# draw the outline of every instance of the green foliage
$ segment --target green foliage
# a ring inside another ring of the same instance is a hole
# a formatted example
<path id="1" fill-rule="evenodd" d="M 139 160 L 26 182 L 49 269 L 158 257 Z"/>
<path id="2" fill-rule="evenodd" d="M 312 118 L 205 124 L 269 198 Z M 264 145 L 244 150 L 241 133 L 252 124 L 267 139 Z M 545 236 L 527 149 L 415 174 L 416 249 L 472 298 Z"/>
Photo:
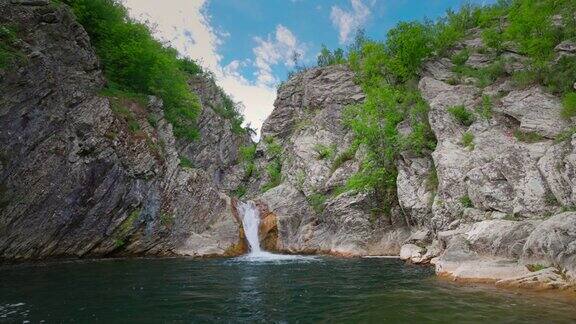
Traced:
<path id="1" fill-rule="evenodd" d="M 344 163 L 354 158 L 355 155 L 357 150 L 357 146 L 353 145 L 348 148 L 339 154 L 337 155 L 332 164 L 332 169 L 333 171 L 337 169 Z"/>
<path id="2" fill-rule="evenodd" d="M 576 205 L 571 205 L 573 206 L 562 206 L 561 211 L 562 212 L 576 212 Z"/>
<path id="3" fill-rule="evenodd" d="M 388 31 L 386 45 L 388 56 L 387 65 L 388 71 L 394 73 L 399 80 L 406 81 L 416 76 L 420 69 L 422 62 L 426 57 L 430 56 L 433 50 L 431 44 L 431 34 L 428 26 L 418 22 L 400 22 L 397 26 Z"/>
<path id="4" fill-rule="evenodd" d="M 527 264 L 526 267 L 530 272 L 535 272 L 540 271 L 544 269 L 549 268 L 549 266 L 547 266 L 540 264 Z"/>
<path id="5" fill-rule="evenodd" d="M 537 83 L 539 78 L 538 74 L 536 71 L 529 69 L 525 70 L 523 70 L 517 71 L 513 73 L 512 78 L 513 83 L 517 88 L 524 89 L 528 87 Z"/>
<path id="6" fill-rule="evenodd" d="M 5 25 L 0 25 L 0 69 L 4 69 L 10 66 L 14 62 L 23 57 L 15 48 L 15 45 L 18 40 L 17 34 L 15 28 Z"/>
<path id="7" fill-rule="evenodd" d="M 547 87 L 550 92 L 560 95 L 566 94 L 573 91 L 573 85 L 576 78 L 576 56 L 562 56 L 555 64 L 549 65 L 543 68 L 544 72 L 541 78 L 541 83 Z"/>
<path id="8" fill-rule="evenodd" d="M 179 69 L 184 72 L 187 73 L 192 76 L 202 74 L 203 72 L 202 68 L 194 61 L 188 58 L 183 58 L 178 60 L 179 65 Z"/>
<path id="9" fill-rule="evenodd" d="M 488 120 L 492 118 L 493 115 L 492 110 L 492 106 L 493 106 L 492 102 L 492 98 L 488 95 L 483 95 L 482 97 L 482 101 L 481 105 L 478 110 L 480 115 L 484 118 Z"/>
<path id="10" fill-rule="evenodd" d="M 247 179 L 257 174 L 257 170 L 256 166 L 254 162 L 256 155 L 256 144 L 245 146 L 240 147 L 239 151 L 240 155 L 240 160 L 244 163 L 245 177 Z"/>
<path id="11" fill-rule="evenodd" d="M 249 126 L 245 128 L 242 126 L 244 122 L 244 117 L 241 112 L 243 105 L 239 103 L 234 102 L 225 92 L 222 88 L 218 86 L 217 90 L 223 104 L 213 107 L 213 110 L 218 114 L 224 118 L 230 120 L 231 126 L 233 133 L 238 134 L 244 134 L 251 131 Z M 209 74 L 205 74 L 205 77 L 214 78 Z"/>
<path id="12" fill-rule="evenodd" d="M 506 220 L 514 221 L 518 221 L 521 220 L 521 216 L 518 214 L 512 213 L 510 214 L 506 214 L 503 219 Z"/>
<path id="13" fill-rule="evenodd" d="M 281 181 L 281 175 L 282 165 L 280 160 L 278 159 L 273 159 L 266 167 L 266 171 L 269 179 L 267 183 L 263 185 L 262 189 L 262 192 L 265 192 L 272 188 L 273 188 L 279 185 Z"/>
<path id="14" fill-rule="evenodd" d="M 574 30 L 572 14 L 576 6 L 571 0 L 500 0 L 494 5 L 482 7 L 464 5 L 459 12 L 449 11 L 446 16 L 435 22 L 415 22 L 401 23 L 390 30 L 385 42 L 375 42 L 362 38 L 348 49 L 348 63 L 358 76 L 358 81 L 367 97 L 362 104 L 349 107 L 344 112 L 346 124 L 354 133 L 356 148 L 361 145 L 366 148 L 366 155 L 359 172 L 350 178 L 346 186 L 348 190 L 367 191 L 373 193 L 381 211 L 389 209 L 394 199 L 397 173 L 394 161 L 402 150 L 409 150 L 419 155 L 435 147 L 435 139 L 427 119 L 428 108 L 417 92 L 415 85 L 423 61 L 432 57 L 444 55 L 474 27 L 483 28 L 482 38 L 488 47 L 496 50 L 483 50 L 487 54 L 502 51 L 506 42 L 517 43 L 530 56 L 532 63 L 528 71 L 515 73 L 513 77 L 515 83 L 527 86 L 539 82 L 544 84 L 552 91 L 563 93 L 569 92 L 576 77 L 576 63 L 569 58 L 561 58 L 562 69 L 555 69 L 555 65 L 541 64 L 550 58 L 551 49 L 561 40 L 575 37 L 576 31 L 568 38 L 568 32 L 557 33 L 550 20 L 552 14 L 563 13 L 565 22 L 570 27 L 565 30 Z M 456 77 L 447 82 L 457 85 L 464 76 L 474 78 L 477 86 L 486 87 L 506 75 L 503 59 L 498 60 L 486 67 L 476 69 L 465 65 L 469 55 L 468 51 L 462 51 L 452 56 L 455 66 Z M 463 126 L 470 126 L 475 120 L 475 114 L 461 105 L 449 109 L 450 114 Z M 481 105 L 476 108 L 479 115 L 486 119 L 492 118 L 492 97 L 483 96 Z M 473 147 L 474 136 L 470 133 L 464 133 L 462 140 L 464 146 Z M 351 156 L 335 159 L 335 169 Z M 398 126 L 402 122 L 402 129 L 411 129 L 407 136 L 398 132 Z M 532 27 L 530 17 L 534 17 L 536 24 Z M 462 205 L 472 205 L 468 198 Z M 507 26 L 505 18 L 512 22 Z"/>
<path id="15" fill-rule="evenodd" d="M 457 66 L 464 66 L 469 57 L 469 51 L 468 49 L 464 49 L 454 54 L 451 59 L 452 63 L 456 65 Z"/>
<path id="16" fill-rule="evenodd" d="M 335 146 L 329 146 L 322 144 L 319 143 L 314 146 L 314 151 L 316 152 L 318 161 L 319 160 L 328 159 L 332 159 L 335 153 Z"/>
<path id="17" fill-rule="evenodd" d="M 256 166 L 254 162 L 249 162 L 244 165 L 244 177 L 247 179 L 253 176 L 256 177 L 258 177 L 258 171 Z"/>
<path id="18" fill-rule="evenodd" d="M 308 203 L 312 208 L 316 214 L 322 214 L 322 211 L 323 213 L 326 202 L 326 197 L 324 194 L 317 192 L 307 197 Z"/>
<path id="19" fill-rule="evenodd" d="M 191 160 L 184 156 L 179 156 L 180 163 L 178 164 L 183 168 L 193 168 L 193 164 Z"/>
<path id="20" fill-rule="evenodd" d="M 344 51 L 340 48 L 337 49 L 332 53 L 323 43 L 321 51 L 317 58 L 317 65 L 321 67 L 324 66 L 334 65 L 338 64 L 342 64 L 346 62 L 345 56 L 344 55 Z"/>
<path id="21" fill-rule="evenodd" d="M 559 143 L 570 140 L 575 133 L 576 135 L 576 126 L 574 127 L 572 127 L 562 132 L 556 137 L 555 142 L 558 143 Z"/>
<path id="22" fill-rule="evenodd" d="M 543 136 L 535 132 L 526 132 L 519 130 L 521 129 L 516 129 L 513 134 L 515 138 L 519 141 L 529 143 L 533 143 L 538 142 L 543 140 L 544 138 Z"/>
<path id="23" fill-rule="evenodd" d="M 198 98 L 189 90 L 186 77 L 186 73 L 193 73 L 198 69 L 192 66 L 191 61 L 179 59 L 176 50 L 164 46 L 153 38 L 148 27 L 129 18 L 127 11 L 122 5 L 112 0 L 65 0 L 64 2 L 71 6 L 78 20 L 84 27 L 88 33 L 103 66 L 104 72 L 108 80 L 108 87 L 125 91 L 159 96 L 164 102 L 166 118 L 172 123 L 175 135 L 180 138 L 196 139 L 198 135 L 196 127 L 196 119 L 200 108 Z"/>
<path id="24" fill-rule="evenodd" d="M 461 142 L 460 142 L 464 147 L 469 149 L 472 150 L 474 149 L 474 144 L 473 142 L 475 137 L 474 137 L 473 133 L 469 132 L 464 132 L 461 138 Z"/>
<path id="25" fill-rule="evenodd" d="M 139 217 L 141 213 L 141 209 L 136 209 L 130 213 L 126 219 L 121 223 L 116 231 L 116 235 L 115 244 L 116 248 L 119 248 L 125 245 L 127 239 L 131 232 L 134 227 L 136 221 Z"/>
<path id="26" fill-rule="evenodd" d="M 426 189 L 429 191 L 436 191 L 438 187 L 439 183 L 439 181 L 436 168 L 433 167 L 431 171 L 429 173 L 426 179 L 425 186 L 426 184 Z"/>
<path id="27" fill-rule="evenodd" d="M 275 138 L 271 136 L 263 138 L 266 145 L 266 151 L 271 160 L 266 167 L 266 173 L 268 177 L 268 182 L 262 186 L 261 190 L 264 192 L 279 185 L 282 179 L 281 173 L 282 169 L 282 149 L 281 145 L 277 142 Z"/>
<path id="28" fill-rule="evenodd" d="M 529 56 L 534 62 L 536 66 L 542 65 L 548 60 L 552 58 L 554 47 L 560 42 L 563 37 L 562 32 L 559 28 L 553 25 L 551 18 L 555 13 L 563 13 L 574 12 L 574 3 L 570 0 L 538 0 L 520 1 L 518 0 L 513 2 L 508 17 L 509 24 L 504 33 L 507 39 L 512 40 L 519 44 L 521 51 Z"/>
<path id="29" fill-rule="evenodd" d="M 569 119 L 576 116 L 576 92 L 570 92 L 565 95 L 563 99 L 563 107 L 561 113 L 562 117 L 566 119 Z"/>
<path id="30" fill-rule="evenodd" d="M 274 137 L 270 136 L 264 139 L 264 140 L 266 144 L 266 151 L 269 156 L 273 158 L 275 158 L 279 157 L 282 153 L 282 148 L 280 144 L 276 141 Z"/>
<path id="31" fill-rule="evenodd" d="M 482 34 L 483 43 L 490 48 L 496 49 L 499 52 L 503 50 L 503 46 L 504 36 L 501 29 L 497 27 L 490 27 L 492 28 L 483 29 Z"/>
<path id="32" fill-rule="evenodd" d="M 321 214 L 323 211 L 325 207 L 325 203 L 327 199 L 327 198 L 324 194 L 320 193 L 315 193 L 307 197 L 308 202 L 311 207 L 312 207 L 316 214 Z"/>
<path id="33" fill-rule="evenodd" d="M 484 68 L 478 69 L 478 74 L 475 76 L 479 79 L 477 85 L 482 88 L 492 84 L 499 78 L 507 74 L 504 68 L 504 64 L 502 60 L 499 60 L 495 62 Z"/>
<path id="34" fill-rule="evenodd" d="M 454 106 L 450 108 L 448 108 L 448 111 L 456 121 L 458 121 L 461 125 L 466 126 L 470 126 L 475 120 L 474 114 L 470 111 L 464 106 L 462 105 L 457 105 L 459 106 Z"/>
<path id="35" fill-rule="evenodd" d="M 147 118 L 147 120 L 150 125 L 151 126 L 156 129 L 158 126 L 158 119 L 151 115 L 150 114 Z"/>
<path id="36" fill-rule="evenodd" d="M 549 206 L 557 206 L 561 205 L 558 201 L 556 197 L 552 192 L 549 191 L 545 194 L 544 199 L 545 203 Z"/>
<path id="37" fill-rule="evenodd" d="M 499 60 L 485 67 L 477 69 L 467 66 L 457 66 L 453 69 L 458 75 L 471 77 L 476 79 L 476 86 L 483 88 L 494 83 L 497 79 L 505 74 L 504 63 L 500 60 Z"/>
<path id="38" fill-rule="evenodd" d="M 236 189 L 232 191 L 232 195 L 240 199 L 246 195 L 247 189 L 244 185 L 241 185 L 236 188 Z"/>
<path id="39" fill-rule="evenodd" d="M 467 208 L 471 208 L 473 207 L 473 203 L 469 196 L 462 196 L 459 200 L 460 204 L 464 207 Z"/>
<path id="40" fill-rule="evenodd" d="M 240 160 L 244 162 L 253 162 L 255 158 L 256 154 L 256 144 L 251 144 L 253 145 L 244 146 L 240 147 L 239 150 L 240 156 Z"/>
<path id="41" fill-rule="evenodd" d="M 132 119 L 128 121 L 128 125 L 129 129 L 132 133 L 135 133 L 140 130 L 140 126 L 138 122 L 134 119 Z"/>

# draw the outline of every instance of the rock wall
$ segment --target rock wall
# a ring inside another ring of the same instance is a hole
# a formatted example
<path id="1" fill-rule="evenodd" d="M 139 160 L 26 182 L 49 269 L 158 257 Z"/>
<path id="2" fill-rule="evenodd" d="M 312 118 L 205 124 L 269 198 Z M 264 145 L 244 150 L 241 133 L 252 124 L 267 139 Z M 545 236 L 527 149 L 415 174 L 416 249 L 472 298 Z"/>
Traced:
<path id="1" fill-rule="evenodd" d="M 418 240 L 419 247 L 406 245 L 404 258 L 416 262 L 433 262 L 438 273 L 462 280 L 495 281 L 499 284 L 541 288 L 570 286 L 575 284 L 576 231 L 572 228 L 576 222 L 574 192 L 575 188 L 576 135 L 560 136 L 576 125 L 576 120 L 561 119 L 561 100 L 537 85 L 522 89 L 515 87 L 509 74 L 513 71 L 526 68 L 523 63 L 528 59 L 511 51 L 500 53 L 485 51 L 478 31 L 472 31 L 470 37 L 454 48 L 453 54 L 465 48 L 471 53 L 466 65 L 477 68 L 502 60 L 506 72 L 491 85 L 483 88 L 476 85 L 478 81 L 471 77 L 454 85 L 453 63 L 445 59 L 437 59 L 426 63 L 423 77 L 418 87 L 430 107 L 429 121 L 439 143 L 432 155 L 433 169 L 426 169 L 423 162 L 401 167 L 398 192 L 400 204 L 414 214 L 424 215 L 421 227 L 432 234 L 427 240 Z M 437 172 L 438 187 L 428 192 L 435 198 L 429 208 L 421 208 L 414 190 L 403 186 L 421 182 L 427 172 Z M 470 126 L 463 125 L 449 113 L 449 108 L 462 105 L 475 114 L 475 120 Z M 464 133 L 472 134 L 473 139 L 471 145 L 463 145 Z M 490 99 L 490 112 L 486 111 L 486 98 Z M 576 55 L 572 52 L 557 55 Z"/>
<path id="2" fill-rule="evenodd" d="M 178 153 L 195 145 L 177 144 L 170 125 L 163 117 L 162 102 L 152 97 L 148 103 L 119 97 L 106 97 L 99 94 L 105 82 L 96 56 L 91 47 L 89 37 L 65 6 L 40 1 L 13 3 L 0 0 L 0 24 L 17 27 L 19 40 L 15 46 L 23 58 L 16 65 L 0 71 L 0 85 L 2 96 L 0 102 L 0 258 L 12 259 L 63 256 L 95 256 L 133 254 L 172 255 L 220 255 L 241 253 L 243 248 L 238 218 L 233 217 L 231 199 L 219 190 L 211 169 L 181 168 Z M 224 162 L 228 163 L 234 147 L 221 148 Z M 212 135 L 204 127 L 201 142 Z M 216 160 L 216 167 L 227 168 Z M 222 124 L 219 131 L 224 132 L 227 126 Z M 246 140 L 233 138 L 235 144 Z"/>
<path id="3" fill-rule="evenodd" d="M 398 208 L 393 209 L 388 219 L 376 218 L 371 213 L 371 196 L 361 193 L 343 192 L 343 184 L 359 169 L 363 154 L 361 146 L 353 156 L 335 164 L 336 157 L 347 151 L 352 142 L 352 135 L 343 123 L 344 106 L 361 102 L 365 96 L 354 81 L 354 74 L 344 66 L 317 68 L 297 74 L 280 87 L 274 110 L 264 124 L 257 162 L 262 180 L 254 181 L 251 193 L 277 217 L 278 235 L 276 249 L 296 253 L 328 253 L 344 255 L 392 254 L 417 263 L 433 262 L 439 274 L 463 280 L 496 281 L 503 285 L 544 287 L 569 287 L 575 283 L 576 233 L 575 195 L 576 185 L 576 135 L 564 136 L 576 125 L 576 121 L 561 118 L 561 100 L 537 85 L 522 89 L 514 86 L 510 76 L 513 71 L 524 69 L 527 59 L 511 50 L 503 53 L 491 52 L 483 45 L 479 30 L 472 30 L 469 37 L 455 46 L 450 55 L 465 49 L 471 52 L 466 65 L 478 69 L 501 60 L 505 72 L 489 86 L 480 87 L 474 78 L 457 79 L 452 62 L 447 57 L 426 61 L 419 85 L 420 92 L 429 105 L 429 122 L 439 144 L 431 154 L 422 158 L 403 151 L 397 161 L 398 174 L 397 183 Z M 266 168 L 276 158 L 268 153 L 267 136 L 281 146 L 281 180 L 279 185 L 262 193 L 258 190 L 267 181 Z M 450 108 L 461 105 L 473 114 L 473 122 L 466 126 L 450 113 Z M 569 45 L 558 48 L 558 55 L 575 55 Z M 399 129 L 400 134 L 410 134 L 410 127 L 401 122 Z M 463 143 L 463 134 L 472 134 L 472 143 Z M 320 148 L 330 148 L 328 157 L 322 156 Z"/>
<path id="4" fill-rule="evenodd" d="M 195 167 L 205 170 L 212 178 L 217 187 L 230 190 L 236 188 L 239 184 L 240 179 L 234 178 L 231 174 L 238 163 L 238 157 L 239 148 L 253 144 L 249 134 L 245 132 L 234 131 L 231 120 L 218 113 L 225 105 L 225 95 L 210 77 L 204 75 L 192 76 L 189 83 L 192 90 L 198 95 L 201 102 L 202 110 L 198 120 L 198 125 L 200 133 L 200 140 L 191 142 L 183 140 L 177 142 L 177 147 L 181 155 L 190 159 Z"/>
<path id="5" fill-rule="evenodd" d="M 332 66 L 323 68 L 316 68 L 296 75 L 280 87 L 273 111 L 262 127 L 262 140 L 258 146 L 259 158 L 256 163 L 260 167 L 259 176 L 265 180 L 256 183 L 256 189 L 252 191 L 252 195 L 267 206 L 277 216 L 278 228 L 277 250 L 294 253 L 329 253 L 343 255 L 398 254 L 401 242 L 409 235 L 402 218 L 396 217 L 389 219 L 374 216 L 371 210 L 373 203 L 370 197 L 364 193 L 342 192 L 347 179 L 359 169 L 363 154 L 362 147 L 351 154 L 352 134 L 345 126 L 343 115 L 346 106 L 359 103 L 364 99 L 364 95 L 354 79 L 354 73 L 344 66 Z M 266 168 L 273 160 L 268 151 L 267 138 L 281 146 L 281 181 L 279 185 L 263 193 L 259 189 L 266 180 Z"/>

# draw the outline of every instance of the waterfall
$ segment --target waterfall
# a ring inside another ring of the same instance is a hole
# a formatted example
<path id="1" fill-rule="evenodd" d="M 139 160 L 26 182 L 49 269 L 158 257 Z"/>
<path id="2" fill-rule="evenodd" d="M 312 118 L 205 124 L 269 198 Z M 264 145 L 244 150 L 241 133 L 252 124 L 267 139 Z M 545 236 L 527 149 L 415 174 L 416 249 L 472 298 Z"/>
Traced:
<path id="1" fill-rule="evenodd" d="M 241 217 L 246 238 L 249 244 L 250 252 L 246 255 L 236 258 L 236 260 L 254 262 L 267 262 L 290 261 L 296 261 L 300 262 L 314 260 L 317 258 L 309 256 L 287 255 L 270 253 L 262 250 L 260 246 L 259 237 L 260 213 L 254 202 L 249 201 L 247 202 L 238 202 L 237 207 L 239 213 Z"/>
<path id="2" fill-rule="evenodd" d="M 262 254 L 262 251 L 260 245 L 258 233 L 259 231 L 260 217 L 258 209 L 252 201 L 246 202 L 238 202 L 238 209 L 241 216 L 245 234 L 250 247 L 250 254 L 255 255 Z"/>

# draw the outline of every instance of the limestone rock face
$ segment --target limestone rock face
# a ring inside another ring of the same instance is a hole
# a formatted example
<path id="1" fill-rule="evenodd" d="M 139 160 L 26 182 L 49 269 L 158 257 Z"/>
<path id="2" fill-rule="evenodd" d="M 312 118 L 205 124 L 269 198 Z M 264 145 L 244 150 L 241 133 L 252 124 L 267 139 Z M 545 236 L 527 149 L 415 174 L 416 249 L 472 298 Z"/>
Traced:
<path id="1" fill-rule="evenodd" d="M 558 98 L 544 92 L 541 88 L 537 86 L 523 90 L 516 90 L 511 92 L 501 100 L 501 105 L 496 106 L 495 111 L 511 116 L 520 122 L 520 130 L 527 132 L 535 132 L 541 135 L 549 138 L 553 138 L 562 132 L 565 128 L 569 126 L 569 122 L 561 118 L 560 115 L 562 105 Z"/>
<path id="2" fill-rule="evenodd" d="M 474 85 L 474 80 L 463 80 L 462 84 L 453 84 L 454 77 L 451 63 L 445 59 L 435 59 L 424 64 L 423 76 L 419 83 L 419 90 L 430 106 L 429 121 L 438 143 L 429 163 L 425 157 L 416 159 L 404 157 L 398 161 L 398 200 L 412 222 L 433 232 L 436 244 L 425 243 L 426 248 L 437 251 L 437 257 L 431 260 L 439 274 L 463 280 L 496 281 L 501 285 L 532 286 L 542 288 L 566 287 L 574 284 L 573 266 L 575 257 L 572 213 L 560 213 L 575 208 L 575 134 L 568 138 L 559 136 L 575 125 L 574 121 L 560 118 L 561 107 L 561 100 L 538 86 L 522 89 L 516 89 L 507 74 L 483 89 Z M 473 68 L 481 68 L 499 59 L 495 55 L 475 52 L 482 39 L 471 38 L 459 44 L 455 50 L 467 49 L 472 53 L 466 64 Z M 517 53 L 506 52 L 507 73 L 523 68 L 526 58 Z M 463 105 L 473 116 L 472 123 L 464 125 L 449 112 L 451 107 Z M 532 273 L 529 269 L 533 264 L 556 267 L 551 270 Z M 436 188 L 425 187 L 424 182 L 435 171 Z M 572 43 L 564 43 L 557 46 L 557 51 L 571 52 Z M 473 137 L 471 145 L 464 146 L 461 139 L 466 132 Z M 409 256 L 410 261 L 426 262 L 422 252 L 415 257 Z M 486 112 L 486 97 L 491 108 Z M 425 204 L 429 197 L 434 200 L 432 204 Z"/>
<path id="3" fill-rule="evenodd" d="M 233 217 L 229 198 L 220 192 L 210 173 L 200 169 L 185 169 L 179 166 L 178 151 L 171 125 L 164 119 L 161 100 L 151 98 L 148 104 L 122 98 L 99 96 L 104 81 L 98 60 L 91 47 L 89 37 L 66 8 L 41 1 L 1 1 L 0 6 L 0 23 L 17 26 L 20 39 L 16 47 L 26 59 L 0 73 L 1 95 L 0 110 L 0 258 L 42 258 L 56 256 L 93 256 L 127 254 L 171 255 L 175 254 L 198 255 L 226 254 L 239 244 L 239 222 Z M 126 115 L 139 125 L 139 130 L 130 129 Z M 148 121 L 149 116 L 158 121 L 154 128 Z M 119 104 L 127 111 L 120 115 L 116 109 Z"/>
<path id="4" fill-rule="evenodd" d="M 282 180 L 280 185 L 267 191 L 263 195 L 255 194 L 278 218 L 278 249 L 293 252 L 312 252 L 348 255 L 383 254 L 397 254 L 406 234 L 392 233 L 387 232 L 393 228 L 391 221 L 372 216 L 370 198 L 365 194 L 341 191 L 347 180 L 358 171 L 364 152 L 362 148 L 349 154 L 353 136 L 343 123 L 343 111 L 347 105 L 361 102 L 365 96 L 354 80 L 354 74 L 346 66 L 331 66 L 314 69 L 297 74 L 280 87 L 274 110 L 264 124 L 262 130 L 262 138 L 274 138 L 282 148 Z M 258 164 L 265 168 L 267 161 L 264 153 Z M 264 152 L 266 144 L 261 143 L 258 148 Z M 346 153 L 348 158 L 337 158 Z M 398 220 L 399 225 L 404 220 Z M 327 153 L 321 154 L 322 149 Z"/>

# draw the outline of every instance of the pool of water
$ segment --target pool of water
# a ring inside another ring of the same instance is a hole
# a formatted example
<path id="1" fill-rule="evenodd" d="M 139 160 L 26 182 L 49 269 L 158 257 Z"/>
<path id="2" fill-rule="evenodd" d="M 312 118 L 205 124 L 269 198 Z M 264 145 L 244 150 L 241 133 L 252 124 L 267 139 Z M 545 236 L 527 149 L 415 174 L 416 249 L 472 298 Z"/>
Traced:
<path id="1" fill-rule="evenodd" d="M 395 259 L 345 259 L 318 257 L 263 259 L 242 257 L 234 259 L 138 259 L 62 262 L 36 264 L 6 265 L 0 267 L 0 322 L 90 322 L 99 321 L 108 323 L 124 322 L 340 322 L 490 322 L 501 323 L 524 322 L 567 323 L 576 321 L 576 303 L 566 299 L 553 299 L 539 295 L 529 295 L 483 287 L 463 287 L 436 280 L 430 268 L 407 265 Z"/>

